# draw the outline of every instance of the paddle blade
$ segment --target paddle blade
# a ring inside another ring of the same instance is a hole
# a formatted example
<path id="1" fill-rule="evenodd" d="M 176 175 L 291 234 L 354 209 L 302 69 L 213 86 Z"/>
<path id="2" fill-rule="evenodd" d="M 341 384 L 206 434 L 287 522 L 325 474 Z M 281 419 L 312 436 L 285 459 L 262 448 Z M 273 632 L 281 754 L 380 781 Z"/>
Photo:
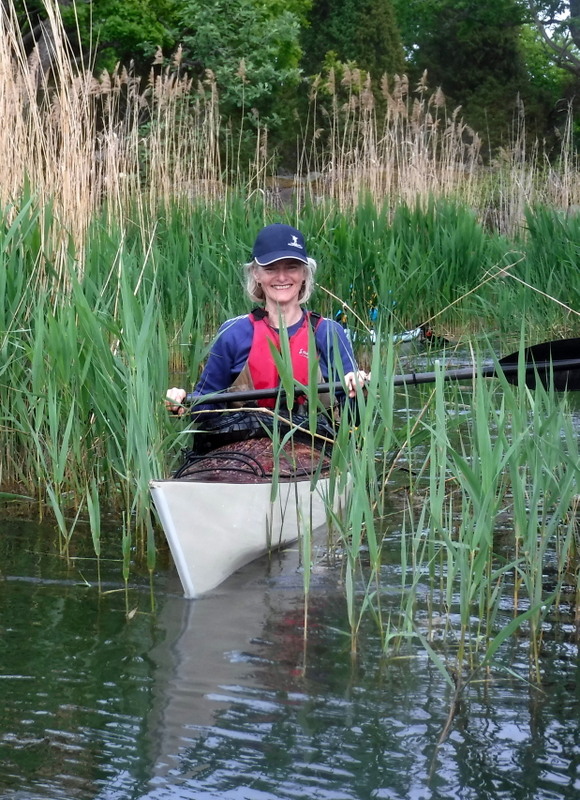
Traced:
<path id="1" fill-rule="evenodd" d="M 571 339 L 550 341 L 529 347 L 524 350 L 524 358 L 526 366 L 525 377 L 525 385 L 534 390 L 538 381 L 546 388 L 553 386 L 555 391 L 580 391 L 580 337 Z M 519 362 L 519 352 L 515 352 L 501 359 L 499 363 L 504 370 L 507 380 L 511 383 L 517 383 L 519 376 L 516 368 Z"/>

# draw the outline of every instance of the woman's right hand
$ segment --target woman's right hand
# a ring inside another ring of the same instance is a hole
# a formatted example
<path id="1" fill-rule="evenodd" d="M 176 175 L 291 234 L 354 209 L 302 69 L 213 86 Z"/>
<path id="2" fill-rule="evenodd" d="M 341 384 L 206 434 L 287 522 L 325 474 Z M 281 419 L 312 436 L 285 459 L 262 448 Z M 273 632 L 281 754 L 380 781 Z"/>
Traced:
<path id="1" fill-rule="evenodd" d="M 167 391 L 165 403 L 167 410 L 171 413 L 179 415 L 182 415 L 186 410 L 183 404 L 186 397 L 187 393 L 184 389 L 174 387 Z"/>
<path id="2" fill-rule="evenodd" d="M 364 387 L 369 380 L 370 382 L 370 373 L 367 374 L 365 371 L 360 370 L 356 372 L 349 372 L 344 376 L 344 380 L 349 398 L 355 398 L 357 388 Z"/>

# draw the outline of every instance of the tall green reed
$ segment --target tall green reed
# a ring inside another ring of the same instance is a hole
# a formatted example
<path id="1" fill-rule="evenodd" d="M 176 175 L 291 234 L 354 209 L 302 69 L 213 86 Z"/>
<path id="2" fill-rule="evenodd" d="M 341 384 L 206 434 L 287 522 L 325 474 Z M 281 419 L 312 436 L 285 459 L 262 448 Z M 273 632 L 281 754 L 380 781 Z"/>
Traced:
<path id="1" fill-rule="evenodd" d="M 380 584 L 382 564 L 382 537 L 380 522 L 385 502 L 377 468 L 377 454 L 389 452 L 394 440 L 393 409 L 393 384 L 388 380 L 393 373 L 395 360 L 393 347 L 389 349 L 386 364 L 381 364 L 379 359 L 380 349 L 378 345 L 373 348 L 370 361 L 371 381 L 364 391 L 358 388 L 356 397 L 350 404 L 351 408 L 343 412 L 334 446 L 332 459 L 333 469 L 343 476 L 349 475 L 349 486 L 343 516 L 336 521 L 338 536 L 337 543 L 343 558 L 346 607 L 350 633 L 352 654 L 356 653 L 360 628 L 369 613 L 376 622 L 382 635 L 386 637 L 388 625 L 381 612 Z"/>
<path id="2" fill-rule="evenodd" d="M 519 630 L 525 630 L 529 641 L 530 675 L 535 682 L 541 680 L 540 647 L 546 618 L 551 615 L 565 584 L 576 571 L 574 507 L 578 494 L 577 435 L 566 397 L 540 388 L 532 392 L 525 387 L 522 373 L 519 385 L 513 386 L 503 378 L 485 379 L 478 373 L 479 353 L 471 383 L 465 387 L 444 380 L 445 360 L 440 363 L 434 388 L 401 391 L 403 400 L 409 407 L 407 429 L 393 432 L 397 395 L 389 381 L 394 367 L 390 354 L 382 365 L 380 356 L 394 349 L 378 345 L 374 348 L 373 381 L 362 405 L 363 416 L 359 429 L 340 432 L 335 452 L 344 457 L 352 478 L 352 489 L 340 541 L 344 564 L 345 603 L 353 653 L 359 648 L 362 631 L 372 620 L 384 642 L 385 653 L 394 653 L 408 638 L 419 637 L 454 692 L 455 702 L 477 674 L 496 666 L 510 669 L 503 656 L 505 642 Z M 398 599 L 393 602 L 393 586 L 386 583 L 388 557 L 383 538 L 390 528 L 388 490 L 396 471 L 396 462 L 407 464 L 409 493 L 399 516 L 401 578 Z M 511 621 L 504 622 L 510 595 L 512 599 Z"/>
<path id="3" fill-rule="evenodd" d="M 566 561 L 571 556 L 572 528 L 565 521 L 577 493 L 578 471 L 574 460 L 577 447 L 573 421 L 568 414 L 565 401 L 542 389 L 531 392 L 524 386 L 511 387 L 505 380 L 489 381 L 478 377 L 475 370 L 471 392 L 452 387 L 444 391 L 441 372 L 432 401 L 433 409 L 424 423 L 430 432 L 427 502 L 422 505 L 419 516 L 404 515 L 401 563 L 410 566 L 410 584 L 404 590 L 412 596 L 417 589 L 419 572 L 430 586 L 429 614 L 439 605 L 450 622 L 457 613 L 460 626 L 456 631 L 455 677 L 489 664 L 505 637 L 497 626 L 500 604 L 504 602 L 511 582 L 514 586 L 514 629 L 519 625 L 529 629 L 531 673 L 539 680 L 538 662 L 543 620 L 555 598 L 552 579 L 546 584 L 545 567 L 549 561 L 556 559 L 556 594 L 564 575 Z M 412 613 L 414 605 L 407 597 L 406 613 Z"/>

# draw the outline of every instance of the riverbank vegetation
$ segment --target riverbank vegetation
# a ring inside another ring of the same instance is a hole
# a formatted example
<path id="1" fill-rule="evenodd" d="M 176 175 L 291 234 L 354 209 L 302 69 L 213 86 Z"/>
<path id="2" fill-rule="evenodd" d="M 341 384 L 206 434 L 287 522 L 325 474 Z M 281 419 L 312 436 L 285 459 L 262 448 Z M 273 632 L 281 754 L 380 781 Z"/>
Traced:
<path id="1" fill-rule="evenodd" d="M 411 87 L 403 77 L 385 82 L 380 104 L 361 70 L 331 67 L 313 87 L 298 139 L 297 171 L 287 186 L 275 178 L 266 128 L 260 129 L 251 161 L 242 161 L 242 136 L 222 129 L 217 84 L 210 74 L 199 84 L 162 66 L 147 86 L 123 69 L 96 78 L 80 70 L 64 44 L 49 75 L 39 72 L 6 19 L 0 43 L 0 105 L 3 117 L 0 170 L 0 483 L 3 501 L 25 514 L 47 514 L 53 521 L 63 557 L 73 555 L 79 530 L 90 529 L 97 559 L 102 526 L 114 520 L 125 581 L 139 559 L 154 573 L 159 545 L 147 482 L 172 470 L 189 435 L 164 411 L 164 391 L 176 379 L 189 386 L 195 381 L 219 321 L 246 311 L 239 271 L 262 224 L 281 218 L 302 228 L 320 265 L 313 305 L 329 317 L 344 311 L 362 361 L 373 373 L 360 427 L 336 447 L 336 473 L 349 469 L 356 480 L 346 519 L 338 524 L 353 649 L 359 646 L 368 618 L 377 625 L 387 653 L 413 635 L 432 648 L 435 611 L 460 666 L 487 666 L 513 625 L 497 628 L 508 588 L 517 625 L 528 624 L 535 675 L 542 638 L 555 613 L 575 615 L 580 589 L 576 516 L 579 482 L 575 398 L 476 376 L 466 389 L 440 381 L 417 393 L 394 389 L 391 378 L 413 363 L 390 344 L 389 333 L 425 324 L 458 346 L 444 350 L 443 362 L 480 363 L 537 341 L 579 335 L 580 183 L 570 115 L 556 159 L 528 143 L 523 109 L 506 145 L 490 163 L 482 163 L 479 137 L 425 80 Z M 400 567 L 393 571 L 384 560 L 391 540 L 400 541 Z M 417 597 L 427 598 L 433 616 L 417 618 Z M 367 334 L 371 325 L 380 333 L 374 346 Z"/>
<path id="2" fill-rule="evenodd" d="M 47 0 L 7 0 L 2 7 L 16 26 L 24 54 L 44 73 L 60 68 L 63 44 L 75 64 L 99 78 L 105 69 L 145 77 L 138 85 L 144 90 L 150 73 L 156 79 L 166 68 L 176 79 L 185 78 L 194 86 L 210 77 L 220 96 L 220 107 L 226 126 L 246 155 L 255 149 L 261 131 L 267 128 L 270 147 L 283 167 L 294 172 L 296 161 L 296 130 L 305 119 L 310 89 L 332 67 L 340 75 L 356 71 L 372 79 L 374 96 L 384 111 L 383 76 L 407 75 L 411 86 L 416 86 L 427 69 L 433 89 L 441 86 L 451 110 L 461 107 L 464 120 L 482 138 L 484 158 L 489 161 L 507 144 L 516 106 L 525 107 L 527 142 L 543 141 L 551 158 L 556 156 L 569 107 L 577 107 L 579 39 L 573 3 L 530 0 L 489 0 L 483 5 L 475 0 L 361 0 L 355 4 L 348 0 L 290 0 L 286 2 L 250 0 L 93 0 L 90 4 Z"/>
<path id="3" fill-rule="evenodd" d="M 579 281 L 574 270 L 580 220 L 555 209 L 528 209 L 525 232 L 514 240 L 484 229 L 469 209 L 440 198 L 423 208 L 400 205 L 392 216 L 367 201 L 347 214 L 329 205 L 304 207 L 299 220 L 320 263 L 314 305 L 329 316 L 344 308 L 362 358 L 374 373 L 361 426 L 337 451 L 337 473 L 352 470 L 356 489 L 338 541 L 352 583 L 348 598 L 354 644 L 362 621 L 371 610 L 385 639 L 385 652 L 415 631 L 414 606 L 418 592 L 430 592 L 432 604 L 470 658 L 494 643 L 494 624 L 508 585 L 541 640 L 542 619 L 550 602 L 570 603 L 579 589 L 575 509 L 579 492 L 574 397 L 507 385 L 505 381 L 475 377 L 466 388 L 440 383 L 417 393 L 393 388 L 391 375 L 409 370 L 417 356 L 401 354 L 385 334 L 425 323 L 454 343 L 453 348 L 419 355 L 429 367 L 436 356 L 449 365 L 492 358 L 541 340 L 578 334 Z M 52 516 L 64 556 L 74 555 L 76 538 L 91 528 L 97 557 L 101 525 L 114 519 L 119 531 L 119 553 L 128 582 L 132 563 L 145 560 L 153 571 L 159 546 L 148 494 L 148 479 L 170 472 L 187 440 L 182 424 L 165 413 L 163 393 L 174 381 L 191 386 L 199 373 L 212 333 L 221 319 L 246 311 L 238 271 L 263 220 L 274 217 L 262 204 L 231 197 L 228 204 L 169 209 L 155 219 L 155 235 L 148 240 L 136 224 L 121 232 L 103 215 L 89 226 L 82 260 L 67 250 L 68 270 L 48 271 L 41 247 L 51 234 L 31 198 L 2 229 L 0 284 L 2 375 L 0 390 L 2 490 L 31 497 L 26 513 Z M 396 535 L 401 541 L 400 609 L 382 596 L 384 542 Z M 379 311 L 373 325 L 384 333 L 373 347 L 365 335 L 371 306 Z M 392 530 L 390 502 L 403 502 L 402 515 Z M 550 591 L 543 588 L 546 561 L 550 564 Z"/>

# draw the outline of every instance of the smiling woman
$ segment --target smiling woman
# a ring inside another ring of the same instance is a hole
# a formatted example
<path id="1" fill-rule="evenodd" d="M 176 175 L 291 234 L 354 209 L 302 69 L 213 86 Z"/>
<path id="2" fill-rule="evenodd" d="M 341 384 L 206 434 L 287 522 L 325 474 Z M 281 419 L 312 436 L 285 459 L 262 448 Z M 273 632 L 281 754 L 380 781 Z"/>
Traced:
<path id="1" fill-rule="evenodd" d="M 208 360 L 194 392 L 198 396 L 232 389 L 250 389 L 275 388 L 281 383 L 278 369 L 272 353 L 272 346 L 281 351 L 280 335 L 287 336 L 293 374 L 298 383 L 309 384 L 310 358 L 317 359 L 321 381 L 343 380 L 348 395 L 354 398 L 356 387 L 363 384 L 368 376 L 357 368 L 351 345 L 341 324 L 301 307 L 310 298 L 317 263 L 308 255 L 304 236 L 297 228 L 281 223 L 275 223 L 262 229 L 255 240 L 251 261 L 245 265 L 246 290 L 250 300 L 263 304 L 250 313 L 227 321 L 222 325 L 212 346 Z M 170 410 L 184 413 L 185 389 L 172 388 L 167 395 Z M 315 353 L 309 354 L 311 331 L 314 335 Z M 204 409 L 197 404 L 196 410 Z"/>

